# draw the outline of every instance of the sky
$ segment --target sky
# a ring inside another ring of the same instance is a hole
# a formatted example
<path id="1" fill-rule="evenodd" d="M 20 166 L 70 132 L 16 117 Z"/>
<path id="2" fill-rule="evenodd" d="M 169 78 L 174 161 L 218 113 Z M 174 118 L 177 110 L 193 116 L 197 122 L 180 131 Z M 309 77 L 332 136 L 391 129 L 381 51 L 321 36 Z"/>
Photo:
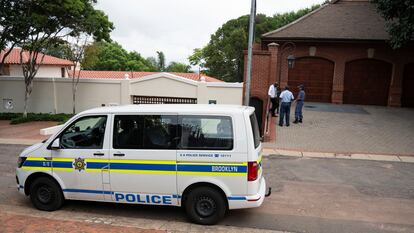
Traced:
<path id="1" fill-rule="evenodd" d="M 103 10 L 114 24 L 115 29 L 111 34 L 111 38 L 120 44 L 129 51 L 135 50 L 145 57 L 156 56 L 156 51 L 163 51 L 166 57 L 167 63 L 174 61 L 188 63 L 187 57 L 191 55 L 194 48 L 200 48 L 206 45 L 209 41 L 210 37 L 221 25 L 227 21 L 250 13 L 251 0 L 98 0 L 97 9 Z M 276 13 L 282 13 L 300 9 L 324 2 L 324 0 L 257 0 L 257 13 L 263 13 L 270 16 Z"/>

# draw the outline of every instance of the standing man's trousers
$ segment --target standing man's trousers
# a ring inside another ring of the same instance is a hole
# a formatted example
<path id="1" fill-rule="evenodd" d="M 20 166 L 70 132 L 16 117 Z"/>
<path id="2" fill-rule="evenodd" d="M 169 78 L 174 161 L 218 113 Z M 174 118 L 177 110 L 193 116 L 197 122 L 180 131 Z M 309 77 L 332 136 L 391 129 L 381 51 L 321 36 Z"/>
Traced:
<path id="1" fill-rule="evenodd" d="M 281 105 L 279 123 L 282 127 L 284 120 L 285 117 L 286 119 L 286 125 L 289 126 L 290 124 L 290 111 L 291 103 L 289 102 L 282 102 Z"/>
<path id="2" fill-rule="evenodd" d="M 304 103 L 303 101 L 297 101 L 295 111 L 295 120 L 299 120 L 301 121 L 303 119 L 302 110 Z"/>
<path id="3" fill-rule="evenodd" d="M 279 103 L 278 98 L 270 98 L 272 106 L 270 110 L 270 111 L 272 115 L 275 115 L 275 110 L 278 114 L 279 112 Z"/>

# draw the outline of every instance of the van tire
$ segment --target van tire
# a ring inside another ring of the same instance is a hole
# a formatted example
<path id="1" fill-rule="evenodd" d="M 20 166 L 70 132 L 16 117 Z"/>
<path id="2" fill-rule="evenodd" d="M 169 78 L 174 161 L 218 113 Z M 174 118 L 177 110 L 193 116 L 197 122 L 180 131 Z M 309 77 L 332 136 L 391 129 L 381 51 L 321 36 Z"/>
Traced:
<path id="1" fill-rule="evenodd" d="M 185 209 L 188 217 L 195 223 L 203 225 L 211 225 L 215 224 L 223 218 L 226 212 L 227 208 L 226 202 L 222 194 L 216 190 L 210 187 L 198 187 L 191 191 L 188 195 L 185 202 Z"/>
<path id="2" fill-rule="evenodd" d="M 64 201 L 64 197 L 60 187 L 55 181 L 47 177 L 40 177 L 34 180 L 30 186 L 30 198 L 34 207 L 40 210 L 48 211 L 52 211 L 57 210 L 63 205 Z"/>

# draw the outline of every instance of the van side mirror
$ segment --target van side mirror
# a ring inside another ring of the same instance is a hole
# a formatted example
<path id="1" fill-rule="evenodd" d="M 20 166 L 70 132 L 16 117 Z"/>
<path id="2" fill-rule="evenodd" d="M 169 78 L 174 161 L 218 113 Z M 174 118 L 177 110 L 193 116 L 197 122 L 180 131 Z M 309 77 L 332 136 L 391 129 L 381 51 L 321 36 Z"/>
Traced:
<path id="1" fill-rule="evenodd" d="M 60 139 L 58 138 L 56 138 L 53 142 L 51 146 L 52 151 L 53 150 L 57 150 L 60 149 Z"/>

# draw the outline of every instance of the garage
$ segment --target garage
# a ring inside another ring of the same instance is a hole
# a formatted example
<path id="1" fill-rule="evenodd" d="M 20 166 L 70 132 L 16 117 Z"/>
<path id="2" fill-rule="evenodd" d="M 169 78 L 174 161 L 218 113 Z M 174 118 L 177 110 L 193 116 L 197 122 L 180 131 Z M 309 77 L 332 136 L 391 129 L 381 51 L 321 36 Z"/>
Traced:
<path id="1" fill-rule="evenodd" d="M 346 104 L 377 105 L 383 106 L 387 106 L 392 72 L 392 64 L 383 61 L 372 59 L 359 59 L 361 60 L 356 60 L 346 63 L 344 83 L 344 97 L 343 102 Z"/>
<path id="2" fill-rule="evenodd" d="M 294 68 L 290 69 L 289 68 L 288 83 L 296 98 L 298 91 L 297 85 L 304 84 L 306 93 L 306 101 L 317 102 L 331 102 L 332 89 L 334 70 L 334 63 L 328 60 L 321 58 L 309 57 L 305 57 L 296 59 Z"/>
<path id="3" fill-rule="evenodd" d="M 402 107 L 414 107 L 414 63 L 410 63 L 405 65 L 404 69 L 403 84 L 402 96 L 401 103 Z"/>

